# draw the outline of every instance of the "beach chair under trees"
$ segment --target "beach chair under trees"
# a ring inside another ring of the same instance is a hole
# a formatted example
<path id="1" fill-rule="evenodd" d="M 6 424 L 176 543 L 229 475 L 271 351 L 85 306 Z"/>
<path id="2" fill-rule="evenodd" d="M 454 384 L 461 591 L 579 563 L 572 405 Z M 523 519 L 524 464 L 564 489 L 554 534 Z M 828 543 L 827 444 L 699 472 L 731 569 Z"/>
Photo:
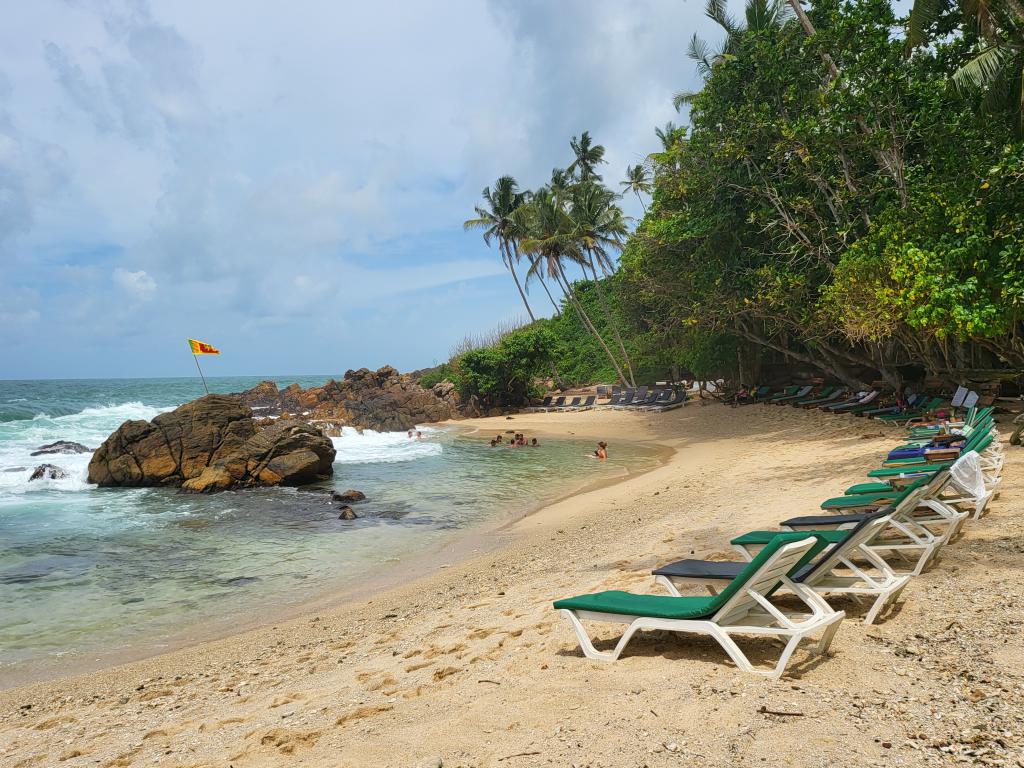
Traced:
<path id="1" fill-rule="evenodd" d="M 833 609 L 813 590 L 792 580 L 791 576 L 826 546 L 826 542 L 814 536 L 781 533 L 776 535 L 724 589 L 714 596 L 681 597 L 658 595 L 643 595 L 614 591 L 583 595 L 558 601 L 553 604 L 572 625 L 584 655 L 593 660 L 616 661 L 635 633 L 644 629 L 708 635 L 718 642 L 741 670 L 777 679 L 782 675 L 793 653 L 801 641 L 820 632 L 821 637 L 815 652 L 825 654 L 845 613 Z M 733 639 L 733 635 L 750 635 L 778 639 L 785 644 L 777 663 L 769 669 L 755 667 Z M 594 645 L 584 625 L 585 621 L 621 623 L 628 627 L 611 651 L 600 651 Z M 771 596 L 782 585 L 804 604 L 805 612 L 789 612 L 771 601 Z"/>

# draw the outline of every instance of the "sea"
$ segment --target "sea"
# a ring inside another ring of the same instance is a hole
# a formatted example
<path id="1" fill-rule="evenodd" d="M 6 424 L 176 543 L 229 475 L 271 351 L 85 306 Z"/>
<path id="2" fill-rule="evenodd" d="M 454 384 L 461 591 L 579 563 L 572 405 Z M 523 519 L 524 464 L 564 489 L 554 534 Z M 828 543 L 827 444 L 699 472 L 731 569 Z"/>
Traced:
<path id="1" fill-rule="evenodd" d="M 86 480 L 90 454 L 30 456 L 41 446 L 61 439 L 95 448 L 125 420 L 148 419 L 204 394 L 197 378 L 0 381 L 0 687 L 98 665 L 103 661 L 147 655 L 206 637 L 273 620 L 317 600 L 399 573 L 404 563 L 434 563 L 446 546 L 476 531 L 495 529 L 573 491 L 649 469 L 660 463 L 660 453 L 643 445 L 611 443 L 608 461 L 593 461 L 591 442 L 541 437 L 537 448 L 489 448 L 490 434 L 478 435 L 468 422 L 444 427 L 422 425 L 423 438 L 346 428 L 333 441 L 337 451 L 333 479 L 316 487 L 254 489 L 210 495 L 183 494 L 174 489 L 100 489 Z M 330 376 L 216 377 L 206 380 L 211 392 L 239 392 L 269 377 L 283 387 L 295 381 L 304 387 L 323 384 Z M 367 500 L 356 505 L 357 520 L 340 520 L 338 506 L 325 491 L 351 488 L 365 492 Z M 34 467 L 51 462 L 69 473 L 64 479 L 29 480 Z"/>

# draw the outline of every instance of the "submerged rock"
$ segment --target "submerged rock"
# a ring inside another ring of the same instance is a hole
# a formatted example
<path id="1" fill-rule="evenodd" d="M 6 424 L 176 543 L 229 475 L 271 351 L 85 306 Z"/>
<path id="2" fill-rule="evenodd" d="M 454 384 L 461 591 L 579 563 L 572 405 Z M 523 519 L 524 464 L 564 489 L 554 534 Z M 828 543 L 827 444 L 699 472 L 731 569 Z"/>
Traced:
<path id="1" fill-rule="evenodd" d="M 89 465 L 89 481 L 102 486 L 180 486 L 187 491 L 208 492 L 253 486 L 298 485 L 330 477 L 335 453 L 332 442 L 316 428 L 303 422 L 282 419 L 259 423 L 253 418 L 251 409 L 232 395 L 206 395 L 171 412 L 158 415 L 151 421 L 128 421 L 121 425 L 95 452 Z"/>
<path id="2" fill-rule="evenodd" d="M 29 481 L 33 481 L 41 479 L 63 479 L 69 477 L 69 473 L 61 467 L 50 464 L 42 464 L 35 468 L 30 476 Z"/>
<path id="3" fill-rule="evenodd" d="M 340 509 L 339 519 L 344 520 L 351 520 L 358 519 L 358 516 L 353 509 L 349 506 L 342 506 Z"/>
<path id="4" fill-rule="evenodd" d="M 337 492 L 333 492 L 332 495 L 333 500 L 346 503 L 353 503 L 365 500 L 366 498 L 365 494 L 358 490 L 348 489 L 343 493 Z"/>
<path id="5" fill-rule="evenodd" d="M 79 443 L 70 441 L 59 440 L 52 443 L 40 446 L 33 452 L 29 455 L 34 456 L 53 454 L 74 454 L 89 453 L 91 449 Z"/>

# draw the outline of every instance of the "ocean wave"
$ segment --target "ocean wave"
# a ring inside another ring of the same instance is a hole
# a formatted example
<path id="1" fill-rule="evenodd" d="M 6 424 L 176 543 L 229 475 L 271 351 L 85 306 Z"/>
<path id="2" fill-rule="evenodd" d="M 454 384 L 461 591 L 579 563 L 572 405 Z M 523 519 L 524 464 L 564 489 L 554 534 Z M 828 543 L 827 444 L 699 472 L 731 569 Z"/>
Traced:
<path id="1" fill-rule="evenodd" d="M 350 427 L 344 427 L 341 436 L 331 438 L 337 453 L 334 463 L 347 464 L 389 463 L 413 461 L 439 455 L 444 451 L 439 438 L 444 434 L 442 430 L 422 428 L 423 440 L 410 439 L 406 432 L 378 432 L 367 429 L 360 432 Z"/>

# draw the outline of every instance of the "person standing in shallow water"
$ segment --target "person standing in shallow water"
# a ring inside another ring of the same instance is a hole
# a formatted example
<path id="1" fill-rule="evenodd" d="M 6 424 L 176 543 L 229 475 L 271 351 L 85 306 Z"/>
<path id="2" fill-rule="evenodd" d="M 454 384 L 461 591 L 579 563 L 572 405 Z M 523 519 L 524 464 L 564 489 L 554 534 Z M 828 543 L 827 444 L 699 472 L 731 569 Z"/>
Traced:
<path id="1" fill-rule="evenodd" d="M 607 443 L 603 441 L 597 443 L 597 448 L 594 452 L 595 457 L 602 460 L 607 459 Z"/>

